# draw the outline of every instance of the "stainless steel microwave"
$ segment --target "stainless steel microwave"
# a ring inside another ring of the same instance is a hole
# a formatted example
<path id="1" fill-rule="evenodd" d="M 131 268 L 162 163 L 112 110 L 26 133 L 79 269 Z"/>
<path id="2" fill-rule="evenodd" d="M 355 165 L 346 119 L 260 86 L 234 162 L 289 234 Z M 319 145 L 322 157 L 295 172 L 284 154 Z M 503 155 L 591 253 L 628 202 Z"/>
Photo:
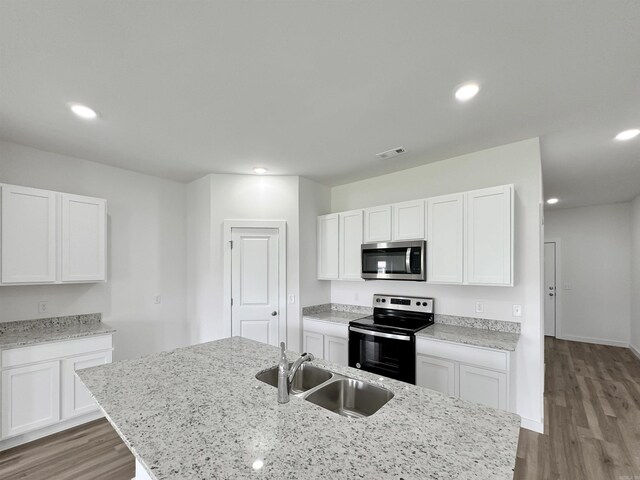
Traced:
<path id="1" fill-rule="evenodd" d="M 369 244 L 361 244 L 361 257 L 362 279 L 371 279 L 426 281 L 426 241 L 409 241 L 407 242 L 396 242 Z"/>

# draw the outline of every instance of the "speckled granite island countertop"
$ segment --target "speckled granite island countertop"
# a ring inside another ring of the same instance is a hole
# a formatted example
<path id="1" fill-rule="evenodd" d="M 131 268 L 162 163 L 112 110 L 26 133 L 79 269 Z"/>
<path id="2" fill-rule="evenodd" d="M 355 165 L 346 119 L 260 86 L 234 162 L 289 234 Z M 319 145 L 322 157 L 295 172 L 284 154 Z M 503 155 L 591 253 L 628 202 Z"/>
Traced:
<path id="1" fill-rule="evenodd" d="M 346 367 L 317 360 L 313 364 L 388 388 L 396 396 L 371 417 L 356 419 L 343 417 L 295 396 L 285 405 L 277 404 L 277 389 L 256 379 L 255 374 L 276 364 L 279 348 L 237 337 L 226 339 L 79 371 L 79 375 L 120 435 L 153 479 L 166 480 L 259 478 L 264 479 L 512 479 L 520 424 L 520 416 L 444 396 L 436 392 Z M 260 459 L 264 465 L 255 471 L 253 464 Z"/>
<path id="2" fill-rule="evenodd" d="M 87 314 L 31 320 L 6 322 L 0 324 L 0 349 L 7 349 L 49 342 L 70 340 L 83 337 L 115 333 L 115 329 L 102 322 L 100 313 L 93 314 Z"/>

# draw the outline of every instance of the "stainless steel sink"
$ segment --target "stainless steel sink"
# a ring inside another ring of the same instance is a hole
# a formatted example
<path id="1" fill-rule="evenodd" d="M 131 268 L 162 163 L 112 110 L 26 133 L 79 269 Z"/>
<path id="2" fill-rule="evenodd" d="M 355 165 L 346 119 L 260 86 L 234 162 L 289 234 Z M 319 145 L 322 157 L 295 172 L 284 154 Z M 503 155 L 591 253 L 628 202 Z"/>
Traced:
<path id="1" fill-rule="evenodd" d="M 360 418 L 372 415 L 393 398 L 394 394 L 388 389 L 328 371 L 307 363 L 303 363 L 295 375 L 291 388 L 291 394 L 301 398 L 342 416 Z M 278 366 L 257 373 L 256 378 L 267 384 L 277 388 L 278 378 Z"/>
<path id="2" fill-rule="evenodd" d="M 343 378 L 328 383 L 305 397 L 306 400 L 333 412 L 343 416 L 359 418 L 369 416 L 375 413 L 384 405 L 393 398 L 394 394 L 390 391 L 384 388 L 365 382 L 349 378 Z"/>
<path id="3" fill-rule="evenodd" d="M 306 363 L 303 363 L 299 368 L 294 377 L 291 387 L 291 393 L 296 394 L 308 391 L 324 383 L 333 378 L 332 372 Z M 278 367 L 276 366 L 256 374 L 256 378 L 261 381 L 277 388 L 278 380 Z"/>

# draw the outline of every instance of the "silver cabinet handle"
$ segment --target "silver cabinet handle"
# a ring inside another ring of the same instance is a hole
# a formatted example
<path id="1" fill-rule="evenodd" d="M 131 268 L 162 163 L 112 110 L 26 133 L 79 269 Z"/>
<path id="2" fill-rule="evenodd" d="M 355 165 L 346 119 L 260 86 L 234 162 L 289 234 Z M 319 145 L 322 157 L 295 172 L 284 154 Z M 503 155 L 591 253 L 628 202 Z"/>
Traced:
<path id="1" fill-rule="evenodd" d="M 277 316 L 277 311 L 273 311 L 271 314 L 271 316 Z"/>
<path id="2" fill-rule="evenodd" d="M 553 297 L 555 295 L 553 293 L 549 293 L 549 296 Z"/>

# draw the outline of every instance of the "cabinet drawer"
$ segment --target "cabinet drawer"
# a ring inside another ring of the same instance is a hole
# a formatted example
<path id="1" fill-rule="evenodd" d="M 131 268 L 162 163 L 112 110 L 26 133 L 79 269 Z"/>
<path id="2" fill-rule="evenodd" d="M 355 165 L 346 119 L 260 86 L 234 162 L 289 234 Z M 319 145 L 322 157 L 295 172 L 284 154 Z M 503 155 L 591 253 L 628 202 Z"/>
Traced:
<path id="1" fill-rule="evenodd" d="M 19 347 L 2 351 L 2 368 L 5 368 L 67 357 L 96 351 L 112 349 L 112 335 L 108 334 L 58 342 L 45 343 L 31 346 Z"/>
<path id="2" fill-rule="evenodd" d="M 507 371 L 508 367 L 508 352 L 493 350 L 477 347 L 450 343 L 448 342 L 430 340 L 418 337 L 416 344 L 416 350 L 418 354 L 428 355 L 456 361 L 481 367 L 502 371 Z"/>
<path id="3" fill-rule="evenodd" d="M 319 320 L 314 320 L 306 318 L 303 318 L 303 329 L 307 331 L 319 333 L 324 335 L 328 335 L 341 338 L 348 338 L 348 325 L 331 322 L 326 322 Z"/>

